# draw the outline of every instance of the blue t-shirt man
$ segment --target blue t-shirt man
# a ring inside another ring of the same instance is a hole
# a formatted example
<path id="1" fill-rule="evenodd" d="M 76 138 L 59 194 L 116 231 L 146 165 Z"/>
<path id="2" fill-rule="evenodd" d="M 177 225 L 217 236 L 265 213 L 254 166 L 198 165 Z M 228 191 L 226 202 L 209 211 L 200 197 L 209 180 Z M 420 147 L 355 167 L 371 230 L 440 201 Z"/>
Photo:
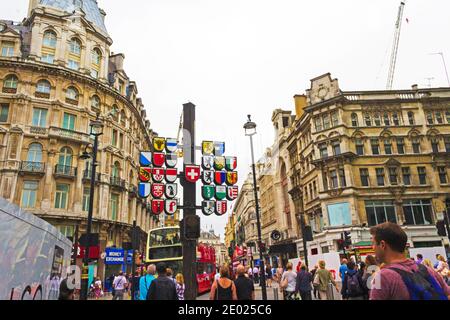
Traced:
<path id="1" fill-rule="evenodd" d="M 342 284 L 344 281 L 345 275 L 348 270 L 347 264 L 347 260 L 344 259 L 342 262 L 342 263 L 339 269 L 339 273 L 341 278 Z"/>
<path id="2" fill-rule="evenodd" d="M 154 275 L 148 274 L 145 275 L 140 278 L 139 286 L 140 294 L 139 299 L 142 300 L 146 300 L 147 294 L 148 291 L 152 282 L 155 278 Z"/>

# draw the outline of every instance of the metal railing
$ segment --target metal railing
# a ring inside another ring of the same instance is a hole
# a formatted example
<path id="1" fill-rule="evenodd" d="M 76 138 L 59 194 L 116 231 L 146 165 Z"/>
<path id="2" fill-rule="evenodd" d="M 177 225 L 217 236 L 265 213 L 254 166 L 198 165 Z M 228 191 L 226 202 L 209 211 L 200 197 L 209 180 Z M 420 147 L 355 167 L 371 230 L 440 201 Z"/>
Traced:
<path id="1" fill-rule="evenodd" d="M 67 129 L 56 127 L 50 127 L 49 132 L 49 136 L 54 136 L 57 138 L 62 138 L 75 141 L 81 141 L 86 143 L 90 143 L 91 141 L 90 137 L 88 134 L 75 131 Z"/>
<path id="2" fill-rule="evenodd" d="M 83 173 L 83 179 L 86 180 L 91 180 L 92 176 L 92 170 L 84 170 Z M 98 183 L 101 179 L 100 180 L 101 174 L 97 172 L 96 175 L 96 180 Z"/>
<path id="3" fill-rule="evenodd" d="M 53 172 L 57 175 L 60 175 L 70 177 L 75 177 L 77 173 L 77 168 L 69 166 L 61 165 L 57 164 L 55 167 L 55 172 Z"/>
<path id="4" fill-rule="evenodd" d="M 24 172 L 33 173 L 45 173 L 45 163 L 37 162 L 22 161 L 20 167 L 20 171 Z"/>
<path id="5" fill-rule="evenodd" d="M 119 177 L 110 177 L 110 184 L 115 187 L 125 188 L 125 181 Z"/>

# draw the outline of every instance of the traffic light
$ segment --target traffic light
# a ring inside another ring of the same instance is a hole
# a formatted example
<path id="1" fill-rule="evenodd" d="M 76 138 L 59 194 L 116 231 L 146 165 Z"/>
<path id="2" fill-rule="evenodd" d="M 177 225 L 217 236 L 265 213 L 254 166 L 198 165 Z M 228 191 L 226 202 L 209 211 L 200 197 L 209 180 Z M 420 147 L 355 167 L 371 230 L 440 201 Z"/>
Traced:
<path id="1" fill-rule="evenodd" d="M 197 240 L 200 236 L 200 217 L 196 215 L 187 215 L 182 221 L 182 229 L 184 236 L 185 239 L 190 240 Z"/>
<path id="2" fill-rule="evenodd" d="M 437 231 L 439 236 L 441 236 L 446 237 L 447 235 L 445 225 L 445 221 L 443 220 L 439 221 L 436 224 Z"/>
<path id="3" fill-rule="evenodd" d="M 305 226 L 304 229 L 305 233 L 304 236 L 307 242 L 313 241 L 313 236 L 312 227 L 310 226 Z"/>
<path id="4" fill-rule="evenodd" d="M 344 243 L 343 243 L 345 247 L 347 247 L 351 246 L 352 243 L 351 238 L 351 233 L 347 231 L 344 231 L 343 235 L 345 236 L 343 237 Z"/>
<path id="5" fill-rule="evenodd" d="M 337 239 L 338 250 L 340 251 L 344 250 L 344 241 L 343 239 L 339 239 L 338 241 Z"/>

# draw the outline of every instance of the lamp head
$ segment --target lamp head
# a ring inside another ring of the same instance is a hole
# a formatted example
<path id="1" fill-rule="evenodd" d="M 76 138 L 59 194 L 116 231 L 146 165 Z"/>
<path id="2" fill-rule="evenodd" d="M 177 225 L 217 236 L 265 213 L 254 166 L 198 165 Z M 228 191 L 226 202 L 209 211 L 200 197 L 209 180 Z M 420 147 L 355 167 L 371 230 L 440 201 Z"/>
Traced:
<path id="1" fill-rule="evenodd" d="M 91 121 L 90 125 L 91 129 L 91 135 L 95 136 L 99 136 L 103 134 L 103 128 L 104 126 L 102 121 L 98 120 L 93 120 L 95 121 Z"/>
<path id="2" fill-rule="evenodd" d="M 80 157 L 81 160 L 89 160 L 91 158 L 91 154 L 89 152 L 85 151 L 84 151 Z"/>
<path id="3" fill-rule="evenodd" d="M 256 134 L 256 129 L 257 125 L 251 119 L 251 115 L 248 115 L 248 119 L 246 123 L 244 124 L 245 134 L 247 136 L 252 136 Z"/>

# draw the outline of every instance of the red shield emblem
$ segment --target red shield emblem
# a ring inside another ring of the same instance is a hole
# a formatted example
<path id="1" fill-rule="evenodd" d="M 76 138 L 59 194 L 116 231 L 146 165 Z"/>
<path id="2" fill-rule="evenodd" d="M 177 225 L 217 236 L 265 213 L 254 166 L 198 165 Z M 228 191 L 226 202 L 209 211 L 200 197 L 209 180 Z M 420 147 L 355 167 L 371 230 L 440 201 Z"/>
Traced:
<path id="1" fill-rule="evenodd" d="M 164 200 L 152 200 L 151 205 L 152 209 L 152 213 L 155 215 L 157 215 L 161 214 L 164 210 Z"/>
<path id="2" fill-rule="evenodd" d="M 166 169 L 166 181 L 169 183 L 174 183 L 176 181 L 178 174 L 176 167 L 175 169 Z"/>
<path id="3" fill-rule="evenodd" d="M 163 184 L 152 184 L 151 189 L 151 193 L 154 198 L 159 199 L 164 195 L 165 189 L 165 185 Z"/>
<path id="4" fill-rule="evenodd" d="M 164 165 L 165 161 L 165 154 L 163 153 L 155 153 L 157 152 L 153 153 L 153 163 L 155 167 L 162 167 Z"/>
<path id="5" fill-rule="evenodd" d="M 199 180 L 200 176 L 200 166 L 192 165 L 186 165 L 185 168 L 184 173 L 185 171 L 185 177 L 186 181 L 191 183 L 195 183 Z"/>
<path id="6" fill-rule="evenodd" d="M 149 182 L 150 180 L 150 179 L 152 168 L 148 167 L 140 167 L 139 170 L 139 178 L 141 182 Z"/>
<path id="7" fill-rule="evenodd" d="M 216 215 L 220 216 L 224 215 L 227 211 L 227 201 L 217 201 L 216 204 Z"/>
<path id="8" fill-rule="evenodd" d="M 154 168 L 152 171 L 152 173 L 153 181 L 158 183 L 163 181 L 164 180 L 165 170 L 161 168 Z"/>

